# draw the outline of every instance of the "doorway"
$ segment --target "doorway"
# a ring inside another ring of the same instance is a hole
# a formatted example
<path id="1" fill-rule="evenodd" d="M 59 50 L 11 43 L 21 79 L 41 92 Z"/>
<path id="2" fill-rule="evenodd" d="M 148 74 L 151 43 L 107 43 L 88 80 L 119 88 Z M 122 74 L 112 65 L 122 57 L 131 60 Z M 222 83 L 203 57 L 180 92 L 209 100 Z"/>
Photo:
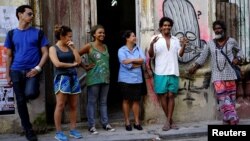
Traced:
<path id="1" fill-rule="evenodd" d="M 108 99 L 108 106 L 109 118 L 113 120 L 114 119 L 121 119 L 123 118 L 122 109 L 122 95 L 120 95 L 117 81 L 118 79 L 119 64 L 118 57 L 118 49 L 122 46 L 122 42 L 121 38 L 123 31 L 128 30 L 128 29 L 133 31 L 136 32 L 136 9 L 135 0 L 97 0 L 97 24 L 100 24 L 104 26 L 106 35 L 105 38 L 105 43 L 108 47 L 109 52 L 110 56 L 110 87 Z"/>

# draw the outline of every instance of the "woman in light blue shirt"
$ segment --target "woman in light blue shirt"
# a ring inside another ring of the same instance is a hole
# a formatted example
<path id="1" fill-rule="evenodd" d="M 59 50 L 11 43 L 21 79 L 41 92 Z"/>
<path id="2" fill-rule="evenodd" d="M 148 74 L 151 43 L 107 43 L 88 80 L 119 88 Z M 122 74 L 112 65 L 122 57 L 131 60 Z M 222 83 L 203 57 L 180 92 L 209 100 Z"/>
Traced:
<path id="1" fill-rule="evenodd" d="M 133 31 L 128 30 L 124 33 L 122 37 L 125 42 L 125 46 L 124 44 L 118 51 L 118 56 L 120 64 L 119 74 L 118 79 L 119 84 L 120 82 L 120 87 L 121 93 L 123 96 L 123 102 L 122 104 L 125 122 L 125 127 L 127 131 L 131 131 L 132 127 L 129 119 L 130 107 L 131 105 L 132 109 L 134 116 L 135 123 L 134 124 L 134 128 L 138 130 L 143 130 L 143 129 L 140 123 L 139 118 L 140 108 L 139 103 L 142 96 L 142 87 L 143 81 L 142 74 L 143 76 L 142 70 L 142 66 L 145 62 L 145 56 L 141 48 L 136 45 L 136 37 Z"/>

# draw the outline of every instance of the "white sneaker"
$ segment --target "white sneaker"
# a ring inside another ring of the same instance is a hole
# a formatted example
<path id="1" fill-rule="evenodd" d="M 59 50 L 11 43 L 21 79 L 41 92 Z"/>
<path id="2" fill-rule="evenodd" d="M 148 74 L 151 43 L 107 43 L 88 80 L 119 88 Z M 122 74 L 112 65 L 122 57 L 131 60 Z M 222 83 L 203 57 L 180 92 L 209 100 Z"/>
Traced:
<path id="1" fill-rule="evenodd" d="M 104 129 L 108 131 L 113 132 L 116 130 L 113 128 L 112 127 L 110 124 L 108 124 L 102 128 L 104 128 Z"/>
<path id="2" fill-rule="evenodd" d="M 95 127 L 91 127 L 90 129 L 89 127 L 89 132 L 93 135 L 99 134 L 98 133 Z"/>

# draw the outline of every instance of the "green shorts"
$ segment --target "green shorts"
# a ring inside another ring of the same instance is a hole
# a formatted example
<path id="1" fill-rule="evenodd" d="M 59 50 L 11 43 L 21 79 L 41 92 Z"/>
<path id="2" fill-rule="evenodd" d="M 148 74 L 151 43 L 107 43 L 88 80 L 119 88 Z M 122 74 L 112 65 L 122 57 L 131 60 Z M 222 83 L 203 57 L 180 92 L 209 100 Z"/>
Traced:
<path id="1" fill-rule="evenodd" d="M 159 95 L 168 93 L 169 92 L 176 94 L 178 93 L 179 83 L 179 77 L 174 75 L 158 75 L 154 74 L 154 87 L 155 93 Z"/>

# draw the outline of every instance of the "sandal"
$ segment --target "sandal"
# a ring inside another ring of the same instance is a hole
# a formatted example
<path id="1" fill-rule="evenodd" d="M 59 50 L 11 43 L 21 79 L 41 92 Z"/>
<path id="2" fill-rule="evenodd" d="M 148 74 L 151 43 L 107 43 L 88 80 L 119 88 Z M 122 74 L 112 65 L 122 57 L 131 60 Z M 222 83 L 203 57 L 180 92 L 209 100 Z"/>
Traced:
<path id="1" fill-rule="evenodd" d="M 166 122 L 162 128 L 163 131 L 166 131 L 170 130 L 170 126 L 169 122 Z"/>

